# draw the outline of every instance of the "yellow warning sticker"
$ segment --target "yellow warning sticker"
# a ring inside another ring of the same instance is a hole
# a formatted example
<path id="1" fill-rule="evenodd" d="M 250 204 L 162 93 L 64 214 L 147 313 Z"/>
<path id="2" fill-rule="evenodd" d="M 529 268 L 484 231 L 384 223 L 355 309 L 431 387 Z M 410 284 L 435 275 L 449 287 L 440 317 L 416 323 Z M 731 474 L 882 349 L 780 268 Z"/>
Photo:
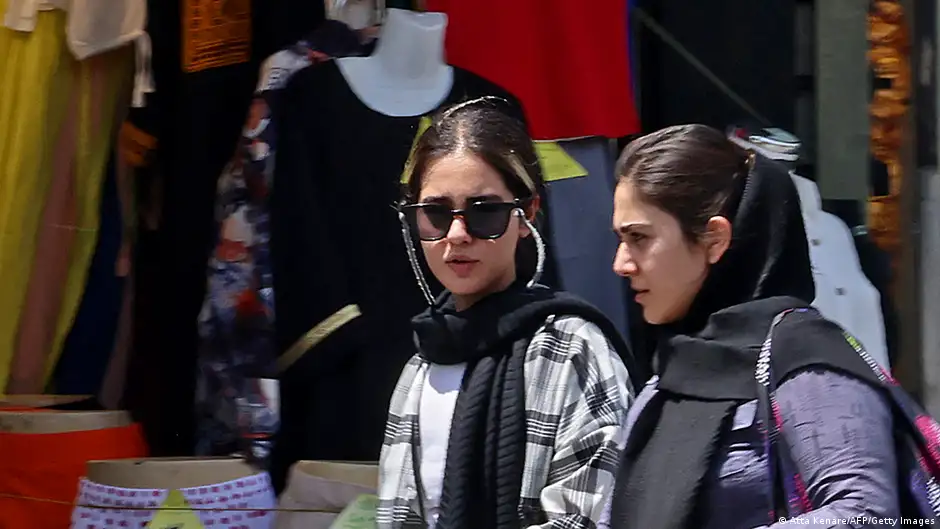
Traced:
<path id="1" fill-rule="evenodd" d="M 533 143 L 541 165 L 545 182 L 550 182 L 587 176 L 588 172 L 585 168 L 566 152 L 559 143 L 548 141 L 538 141 Z M 412 170 L 413 158 L 418 140 L 421 136 L 430 126 L 430 118 L 422 117 L 419 122 L 417 130 L 404 168 L 401 175 L 400 181 L 403 185 L 408 183 Z"/>
<path id="2" fill-rule="evenodd" d="M 175 489 L 170 491 L 166 499 L 161 506 L 154 517 L 146 527 L 150 529 L 206 529 L 199 518 L 190 506 L 181 492 Z"/>
<path id="3" fill-rule="evenodd" d="M 410 178 L 410 175 L 412 171 L 413 159 L 418 140 L 429 127 L 431 123 L 431 119 L 424 115 L 419 121 L 417 130 L 411 146 L 409 154 L 401 175 L 400 182 L 402 184 L 407 184 Z"/>
<path id="4" fill-rule="evenodd" d="M 588 176 L 587 170 L 564 150 L 563 147 L 556 142 L 535 142 L 535 146 L 542 168 L 544 180 L 550 182 L 567 179 Z"/>

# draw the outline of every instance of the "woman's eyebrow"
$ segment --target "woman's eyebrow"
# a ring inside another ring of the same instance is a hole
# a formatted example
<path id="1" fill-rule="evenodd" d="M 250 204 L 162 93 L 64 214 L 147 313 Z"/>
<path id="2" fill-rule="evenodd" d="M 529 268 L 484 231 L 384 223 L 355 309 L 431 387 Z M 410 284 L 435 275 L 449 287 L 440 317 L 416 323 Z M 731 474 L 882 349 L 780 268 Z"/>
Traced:
<path id="1" fill-rule="evenodd" d="M 498 195 L 494 194 L 488 194 L 484 195 L 474 196 L 466 198 L 468 203 L 481 202 L 496 202 L 503 201 L 503 198 Z"/>
<path id="2" fill-rule="evenodd" d="M 648 223 L 636 222 L 631 223 L 624 223 L 614 229 L 615 233 L 622 234 L 627 234 L 631 232 L 635 231 L 639 228 L 647 228 L 650 226 Z"/>

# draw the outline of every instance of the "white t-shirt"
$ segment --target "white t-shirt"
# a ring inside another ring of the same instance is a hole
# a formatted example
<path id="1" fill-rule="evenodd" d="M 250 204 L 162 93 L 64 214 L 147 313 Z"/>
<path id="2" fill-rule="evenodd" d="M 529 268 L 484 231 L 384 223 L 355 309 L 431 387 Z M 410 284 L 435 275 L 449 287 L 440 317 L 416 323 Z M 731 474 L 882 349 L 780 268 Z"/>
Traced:
<path id="1" fill-rule="evenodd" d="M 454 365 L 444 365 L 430 364 L 422 387 L 419 414 L 420 440 L 421 451 L 420 472 L 424 506 L 426 510 L 428 529 L 434 529 L 439 513 L 439 508 L 442 491 L 448 443 L 455 405 L 467 365 L 463 363 Z"/>

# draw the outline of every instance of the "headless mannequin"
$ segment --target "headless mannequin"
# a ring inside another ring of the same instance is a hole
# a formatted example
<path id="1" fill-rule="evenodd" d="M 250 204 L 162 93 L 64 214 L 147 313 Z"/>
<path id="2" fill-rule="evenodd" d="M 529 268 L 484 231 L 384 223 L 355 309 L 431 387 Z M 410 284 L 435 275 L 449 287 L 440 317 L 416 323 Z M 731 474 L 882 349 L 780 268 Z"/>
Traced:
<path id="1" fill-rule="evenodd" d="M 354 57 L 338 59 L 337 65 L 355 95 L 369 108 L 384 115 L 395 117 L 415 116 L 427 113 L 438 107 L 450 93 L 453 83 L 453 69 L 444 62 L 444 33 L 447 21 L 446 15 L 439 13 L 416 13 L 399 9 L 389 9 L 375 52 L 370 57 Z"/>
<path id="2" fill-rule="evenodd" d="M 817 296 L 813 303 L 824 316 L 837 322 L 858 339 L 874 359 L 886 369 L 890 369 L 879 293 L 864 274 L 855 249 L 855 244 L 850 230 L 838 217 L 822 210 L 819 192 L 815 182 L 791 172 L 791 177 L 799 194 L 817 289 Z"/>

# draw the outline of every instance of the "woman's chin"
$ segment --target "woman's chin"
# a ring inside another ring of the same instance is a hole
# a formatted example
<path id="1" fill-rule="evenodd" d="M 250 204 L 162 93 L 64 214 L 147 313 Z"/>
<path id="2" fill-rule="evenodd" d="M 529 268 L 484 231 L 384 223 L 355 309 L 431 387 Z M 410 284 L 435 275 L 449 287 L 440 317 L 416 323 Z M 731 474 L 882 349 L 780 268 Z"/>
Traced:
<path id="1" fill-rule="evenodd" d="M 660 325 L 664 324 L 669 323 L 662 313 L 661 311 L 657 311 L 653 309 L 643 306 L 642 311 L 644 320 L 649 324 L 654 325 Z"/>
<path id="2" fill-rule="evenodd" d="M 472 277 L 449 277 L 441 281 L 442 284 L 448 291 L 457 296 L 470 296 L 479 295 L 482 290 L 484 290 L 482 283 L 479 279 Z"/>

